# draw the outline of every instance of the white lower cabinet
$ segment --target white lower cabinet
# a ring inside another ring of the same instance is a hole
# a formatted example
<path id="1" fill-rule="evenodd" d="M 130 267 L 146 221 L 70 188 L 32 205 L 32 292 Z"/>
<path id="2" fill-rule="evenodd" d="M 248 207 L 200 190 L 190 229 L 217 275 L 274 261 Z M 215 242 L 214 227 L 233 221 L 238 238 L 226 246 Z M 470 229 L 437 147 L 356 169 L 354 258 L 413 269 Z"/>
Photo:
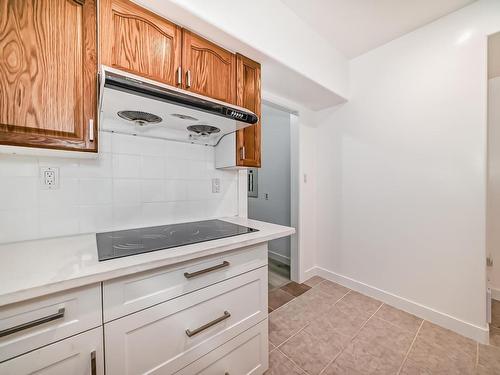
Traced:
<path id="1" fill-rule="evenodd" d="M 106 375 L 159 374 L 169 375 L 178 371 L 263 321 L 267 318 L 267 267 L 265 266 L 146 309 L 105 324 L 104 328 L 106 355 Z"/>
<path id="2" fill-rule="evenodd" d="M 43 346 L 102 325 L 101 288 L 99 284 L 89 286 L 66 291 L 15 304 L 0 307 L 0 363 L 7 360 Z"/>
<path id="3" fill-rule="evenodd" d="M 264 321 L 246 331 L 179 371 L 174 375 L 262 375 L 268 368 L 268 321 L 266 317 Z"/>
<path id="4" fill-rule="evenodd" d="M 104 375 L 104 365 L 102 328 L 100 327 L 91 330 L 54 343 L 2 363 L 0 363 L 0 375 L 20 375 L 35 374 L 58 375 Z"/>

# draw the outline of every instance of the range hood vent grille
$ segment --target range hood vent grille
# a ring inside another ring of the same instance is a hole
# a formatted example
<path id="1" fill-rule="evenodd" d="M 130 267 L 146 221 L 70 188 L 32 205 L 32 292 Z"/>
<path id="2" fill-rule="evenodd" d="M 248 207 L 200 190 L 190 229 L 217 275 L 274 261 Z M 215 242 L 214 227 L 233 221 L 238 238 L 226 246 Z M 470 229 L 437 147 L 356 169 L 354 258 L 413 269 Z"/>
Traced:
<path id="1" fill-rule="evenodd" d="M 120 118 L 134 122 L 138 125 L 142 126 L 150 124 L 156 124 L 162 122 L 162 118 L 158 116 L 151 113 L 139 111 L 128 111 L 120 111 L 117 113 Z"/>

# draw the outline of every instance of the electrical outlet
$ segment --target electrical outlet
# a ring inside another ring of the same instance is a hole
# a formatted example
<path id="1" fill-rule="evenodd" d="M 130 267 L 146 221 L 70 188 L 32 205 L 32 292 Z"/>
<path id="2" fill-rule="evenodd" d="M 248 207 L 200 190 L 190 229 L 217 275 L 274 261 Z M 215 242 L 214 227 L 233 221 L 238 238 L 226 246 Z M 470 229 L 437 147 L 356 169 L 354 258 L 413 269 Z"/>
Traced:
<path id="1" fill-rule="evenodd" d="M 220 183 L 220 179 L 218 178 L 213 178 L 212 181 L 212 193 L 220 193 L 221 186 Z"/>
<path id="2" fill-rule="evenodd" d="M 40 184 L 42 189 L 58 189 L 59 187 L 59 168 L 55 167 L 40 167 Z"/>

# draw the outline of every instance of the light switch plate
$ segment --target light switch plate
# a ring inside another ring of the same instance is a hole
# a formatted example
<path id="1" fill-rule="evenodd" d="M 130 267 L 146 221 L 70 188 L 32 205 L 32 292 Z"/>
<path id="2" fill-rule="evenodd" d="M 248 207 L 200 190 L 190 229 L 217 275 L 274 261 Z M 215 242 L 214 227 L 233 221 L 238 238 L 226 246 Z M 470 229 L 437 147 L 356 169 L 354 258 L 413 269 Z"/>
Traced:
<path id="1" fill-rule="evenodd" d="M 218 178 L 213 178 L 212 181 L 212 193 L 220 193 L 221 186 L 220 183 L 220 179 Z"/>
<path id="2" fill-rule="evenodd" d="M 40 185 L 42 189 L 58 189 L 59 187 L 59 168 L 55 167 L 40 167 L 39 171 L 40 173 Z"/>

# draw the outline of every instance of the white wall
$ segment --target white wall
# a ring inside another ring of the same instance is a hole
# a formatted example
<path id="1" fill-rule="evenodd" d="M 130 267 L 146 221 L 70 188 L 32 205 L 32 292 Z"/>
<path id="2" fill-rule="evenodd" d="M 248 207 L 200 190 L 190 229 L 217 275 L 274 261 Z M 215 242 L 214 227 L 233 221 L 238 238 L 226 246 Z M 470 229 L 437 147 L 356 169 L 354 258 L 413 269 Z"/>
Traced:
<path id="1" fill-rule="evenodd" d="M 352 89 L 350 102 L 320 114 L 315 145 L 317 152 L 317 225 L 318 247 L 316 264 L 328 274 L 381 297 L 443 325 L 482 340 L 486 339 L 485 284 L 486 99 L 486 35 L 500 29 L 500 1 L 484 0 L 471 5 L 353 60 L 350 65 Z"/>
<path id="2" fill-rule="evenodd" d="M 0 243 L 13 241 L 134 227 L 148 226 L 217 217 L 238 215 L 238 172 L 214 170 L 214 148 L 155 139 L 105 133 L 101 133 L 99 159 L 69 159 L 57 157 L 43 157 L 8 155 L 0 155 Z M 43 190 L 39 188 L 38 166 L 60 167 L 60 188 L 56 190 Z M 214 176 L 221 179 L 221 193 L 212 195 L 211 180 Z"/>
<path id="3" fill-rule="evenodd" d="M 349 82 L 348 61 L 323 37 L 316 32 L 284 4 L 279 0 L 255 0 L 251 2 L 226 0 L 133 0 L 139 4 L 229 49 L 243 54 L 261 63 L 263 88 L 280 96 L 299 102 L 303 106 L 314 109 L 325 108 L 345 101 L 349 93 Z"/>
<path id="4" fill-rule="evenodd" d="M 290 136 L 291 126 L 289 113 L 263 104 L 262 109 L 262 167 L 258 171 L 258 197 L 248 197 L 248 217 L 252 219 L 261 220 L 283 225 L 290 226 L 291 216 L 291 187 L 290 174 L 291 170 L 290 147 Z M 290 264 L 290 237 L 269 241 L 269 250 L 271 258 Z M 268 199 L 265 198 L 268 193 Z"/>
<path id="5" fill-rule="evenodd" d="M 488 184 L 487 217 L 487 250 L 488 254 L 493 260 L 493 267 L 489 268 L 488 276 L 489 280 L 489 284 L 492 289 L 493 298 L 500 300 L 500 201 L 500 75 L 489 80 L 488 85 Z M 500 66 L 500 58 L 497 62 Z"/>

